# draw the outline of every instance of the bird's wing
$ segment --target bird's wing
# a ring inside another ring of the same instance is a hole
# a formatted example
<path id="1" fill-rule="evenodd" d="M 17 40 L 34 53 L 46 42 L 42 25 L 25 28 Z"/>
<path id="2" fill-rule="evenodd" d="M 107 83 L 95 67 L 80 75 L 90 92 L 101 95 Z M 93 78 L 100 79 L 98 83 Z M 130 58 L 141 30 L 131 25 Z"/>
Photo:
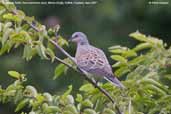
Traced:
<path id="1" fill-rule="evenodd" d="M 77 63 L 78 66 L 82 69 L 88 72 L 88 73 L 92 73 L 92 74 L 104 77 L 104 78 L 113 84 L 119 87 L 124 88 L 124 84 L 123 86 L 122 83 L 115 77 L 114 77 L 111 66 L 110 65 L 103 51 L 95 47 L 91 46 L 87 47 L 87 46 L 85 47 L 80 47 L 84 49 L 82 49 L 78 50 L 81 52 L 78 52 L 76 57 Z"/>
<path id="2" fill-rule="evenodd" d="M 87 48 L 85 52 L 82 51 L 80 55 L 78 56 L 77 56 L 76 60 L 77 58 L 77 63 L 79 67 L 88 72 L 91 73 L 99 75 L 101 75 L 105 76 L 110 74 L 110 75 L 114 74 L 112 72 L 111 66 L 110 66 L 108 61 L 103 51 L 95 47 L 91 46 L 87 47 Z"/>

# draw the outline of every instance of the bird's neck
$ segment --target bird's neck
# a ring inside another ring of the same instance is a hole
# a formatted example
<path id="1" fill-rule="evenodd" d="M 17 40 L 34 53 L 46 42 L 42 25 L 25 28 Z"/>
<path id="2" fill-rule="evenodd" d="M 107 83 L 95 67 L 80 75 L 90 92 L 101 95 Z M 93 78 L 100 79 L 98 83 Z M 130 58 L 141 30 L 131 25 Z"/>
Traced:
<path id="1" fill-rule="evenodd" d="M 88 48 L 84 48 L 90 44 L 88 43 L 78 43 L 77 46 L 77 52 L 83 51 L 84 50 Z"/>
<path id="2" fill-rule="evenodd" d="M 85 42 L 80 42 L 76 45 L 80 46 L 89 45 L 89 42 L 87 41 Z"/>
<path id="3" fill-rule="evenodd" d="M 83 44 L 77 44 L 77 47 L 75 57 L 77 58 L 83 54 L 87 53 L 89 46 L 90 45 L 85 44 L 81 45 Z"/>

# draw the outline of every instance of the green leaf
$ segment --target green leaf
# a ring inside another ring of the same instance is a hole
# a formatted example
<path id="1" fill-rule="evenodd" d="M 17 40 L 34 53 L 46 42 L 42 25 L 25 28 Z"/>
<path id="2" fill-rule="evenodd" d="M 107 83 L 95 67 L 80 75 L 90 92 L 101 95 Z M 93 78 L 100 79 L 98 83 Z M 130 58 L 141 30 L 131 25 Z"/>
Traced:
<path id="1" fill-rule="evenodd" d="M 141 80 L 140 83 L 147 84 L 155 85 L 157 87 L 165 91 L 166 92 L 168 92 L 168 89 L 166 88 L 167 87 L 158 82 L 153 79 L 152 79 L 145 78 Z"/>
<path id="2" fill-rule="evenodd" d="M 2 47 L 0 50 L 0 55 L 4 54 L 5 52 L 9 52 L 12 47 L 13 44 L 9 41 L 7 41 Z"/>
<path id="3" fill-rule="evenodd" d="M 115 67 L 119 67 L 128 66 L 125 64 L 120 62 L 117 62 L 111 66 L 115 68 Z"/>
<path id="4" fill-rule="evenodd" d="M 32 111 L 30 112 L 28 113 L 30 114 L 37 114 L 33 111 Z"/>
<path id="5" fill-rule="evenodd" d="M 63 114 L 73 114 L 73 113 L 69 111 L 65 111 L 64 109 Z"/>
<path id="6" fill-rule="evenodd" d="M 127 59 L 126 59 L 123 57 L 119 55 L 112 55 L 111 58 L 116 61 L 118 61 L 122 63 L 127 64 Z"/>
<path id="7" fill-rule="evenodd" d="M 44 94 L 43 92 L 44 99 L 48 102 L 52 102 L 53 99 L 51 94 L 50 94 L 46 92 Z"/>
<path id="8" fill-rule="evenodd" d="M 119 45 L 117 45 L 107 48 L 112 51 L 113 50 L 117 50 L 118 49 L 123 51 L 124 50 L 128 50 L 128 48 L 127 47 L 123 47 Z"/>
<path id="9" fill-rule="evenodd" d="M 83 98 L 81 94 L 77 94 L 76 101 L 78 102 L 82 102 Z"/>
<path id="10" fill-rule="evenodd" d="M 17 15 L 20 19 L 24 19 L 25 17 L 25 13 L 23 11 L 19 10 L 17 10 Z"/>
<path id="11" fill-rule="evenodd" d="M 37 52 L 38 54 L 41 58 L 42 59 L 47 59 L 48 60 L 49 59 L 46 54 L 46 49 L 42 43 L 39 43 L 36 47 Z"/>
<path id="12" fill-rule="evenodd" d="M 93 103 L 88 99 L 87 99 L 83 101 L 82 104 L 84 107 L 94 108 L 93 107 Z"/>
<path id="13" fill-rule="evenodd" d="M 83 84 L 85 85 L 81 86 L 79 90 L 85 92 L 91 92 L 95 89 L 92 84 Z"/>
<path id="14" fill-rule="evenodd" d="M 142 43 L 138 45 L 134 48 L 132 49 L 135 51 L 139 51 L 149 48 L 153 47 L 152 46 L 151 44 L 147 42 L 148 43 Z"/>
<path id="15" fill-rule="evenodd" d="M 5 19 L 17 22 L 21 22 L 22 18 L 21 19 L 18 15 L 14 15 L 11 13 L 6 13 L 8 14 L 4 14 L 3 17 Z"/>
<path id="16" fill-rule="evenodd" d="M 30 45 L 25 45 L 24 48 L 23 54 L 23 58 L 27 60 L 28 61 L 32 59 L 32 58 L 36 53 L 36 49 L 31 47 Z"/>
<path id="17" fill-rule="evenodd" d="M 128 67 L 129 66 L 124 66 L 122 67 L 121 67 L 115 71 L 116 76 L 121 76 L 131 71 L 130 70 Z"/>
<path id="18" fill-rule="evenodd" d="M 13 25 L 12 22 L 6 22 L 4 26 L 4 32 L 8 29 Z"/>
<path id="19" fill-rule="evenodd" d="M 63 95 L 64 99 L 65 98 L 71 93 L 72 89 L 72 85 L 71 84 L 68 88 L 68 89 Z"/>
<path id="20" fill-rule="evenodd" d="M 134 57 L 138 55 L 137 54 L 134 50 L 126 50 L 128 51 L 124 51 L 122 54 L 122 56 L 126 58 L 130 57 Z"/>
<path id="21" fill-rule="evenodd" d="M 55 31 L 51 28 L 48 29 L 48 34 L 50 37 L 55 36 Z"/>
<path id="22" fill-rule="evenodd" d="M 61 77 L 62 72 L 63 74 L 65 70 L 65 65 L 61 63 L 61 64 L 58 65 L 55 69 L 55 76 L 53 78 L 54 80 L 58 78 L 60 75 Z"/>
<path id="23" fill-rule="evenodd" d="M 14 30 L 10 28 L 6 30 L 3 35 L 2 39 L 1 43 L 2 41 L 2 45 L 6 45 L 5 44 L 7 41 L 10 35 Z"/>
<path id="24" fill-rule="evenodd" d="M 35 18 L 33 17 L 25 16 L 24 20 L 28 22 L 29 23 L 33 23 L 31 22 L 35 21 Z"/>
<path id="25" fill-rule="evenodd" d="M 128 57 L 132 57 L 137 56 L 137 54 L 134 50 L 130 50 L 130 49 L 126 47 L 117 46 L 113 46 L 109 48 L 109 51 L 115 54 L 119 54 L 126 58 Z"/>
<path id="26" fill-rule="evenodd" d="M 122 52 L 126 50 L 118 49 L 113 49 L 108 51 L 115 54 L 121 54 L 124 53 Z"/>
<path id="27" fill-rule="evenodd" d="M 0 16 L 4 14 L 6 10 L 4 8 L 3 10 L 1 6 L 0 11 Z"/>
<path id="28" fill-rule="evenodd" d="M 10 11 L 8 12 L 16 11 L 17 10 L 15 6 L 15 4 L 7 4 L 4 2 L 2 3 L 4 7 L 5 7 Z M 4 1 L 5 0 L 3 0 L 3 1 Z"/>
<path id="29" fill-rule="evenodd" d="M 84 112 L 84 114 L 98 114 L 92 109 L 85 109 Z"/>
<path id="30" fill-rule="evenodd" d="M 46 114 L 59 112 L 61 111 L 59 107 L 55 106 L 49 106 L 45 108 L 45 112 Z"/>
<path id="31" fill-rule="evenodd" d="M 74 99 L 73 98 L 70 94 L 72 91 L 72 85 L 71 85 L 67 88 L 69 89 L 65 91 L 65 93 L 61 96 L 59 100 L 60 104 L 64 105 L 73 104 L 74 103 Z M 71 99 L 71 97 L 72 97 L 72 98 Z"/>
<path id="32" fill-rule="evenodd" d="M 15 96 L 16 92 L 16 90 L 10 90 L 10 89 L 4 92 L 5 97 L 6 96 Z"/>
<path id="33" fill-rule="evenodd" d="M 21 74 L 15 71 L 8 71 L 8 74 L 12 77 L 18 79 L 20 79 Z"/>
<path id="34" fill-rule="evenodd" d="M 163 97 L 164 96 L 168 94 L 160 88 L 154 85 L 145 85 L 144 89 L 149 90 L 147 89 L 155 91 L 159 96 L 160 93 Z"/>
<path id="35" fill-rule="evenodd" d="M 0 33 L 3 29 L 2 30 L 3 25 L 0 21 Z"/>
<path id="36" fill-rule="evenodd" d="M 78 114 L 78 112 L 75 106 L 70 104 L 65 107 L 65 111 L 68 111 L 72 113 L 73 114 Z"/>
<path id="37" fill-rule="evenodd" d="M 67 95 L 66 99 L 64 100 L 68 103 L 66 104 L 74 104 L 74 99 L 72 95 Z"/>
<path id="38" fill-rule="evenodd" d="M 113 110 L 109 108 L 105 108 L 103 112 L 103 114 L 116 114 Z"/>
<path id="39" fill-rule="evenodd" d="M 25 31 L 21 30 L 23 31 L 21 31 L 18 33 L 14 33 L 10 35 L 11 40 L 17 43 L 31 43 L 31 38 L 29 34 Z"/>
<path id="40" fill-rule="evenodd" d="M 25 99 L 21 101 L 20 102 L 17 106 L 15 110 L 15 112 L 17 112 L 24 108 L 28 103 L 29 100 L 27 99 Z"/>
<path id="41" fill-rule="evenodd" d="M 133 59 L 128 62 L 128 65 L 137 65 L 145 60 L 145 57 L 144 56 L 140 56 L 138 57 L 137 57 Z"/>
<path id="42" fill-rule="evenodd" d="M 149 41 L 147 37 L 143 34 L 138 31 L 135 32 L 130 34 L 129 35 L 129 36 L 139 41 L 148 42 Z"/>
<path id="43" fill-rule="evenodd" d="M 63 38 L 60 36 L 58 38 L 58 43 L 61 47 L 66 45 L 67 46 L 68 46 L 68 42 Z"/>
<path id="44" fill-rule="evenodd" d="M 56 56 L 55 55 L 52 49 L 48 48 L 46 49 L 46 53 L 50 56 L 51 60 L 51 62 L 54 62 Z"/>

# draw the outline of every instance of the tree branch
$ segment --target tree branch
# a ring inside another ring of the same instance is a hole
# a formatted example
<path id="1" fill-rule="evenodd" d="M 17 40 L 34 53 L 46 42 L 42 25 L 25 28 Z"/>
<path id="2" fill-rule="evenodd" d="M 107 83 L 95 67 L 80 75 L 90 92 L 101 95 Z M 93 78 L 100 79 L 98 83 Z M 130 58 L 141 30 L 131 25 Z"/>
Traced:
<path id="1" fill-rule="evenodd" d="M 72 66 L 68 64 L 64 63 L 66 65 L 72 69 L 76 71 L 81 74 L 81 76 L 87 80 L 89 82 L 96 88 L 100 91 L 107 97 L 108 97 L 108 98 L 114 105 L 115 101 L 113 99 L 106 90 L 97 85 L 93 80 L 89 78 L 87 74 L 84 70 L 79 68 L 78 66 L 77 69 L 74 69 L 73 66 Z M 49 41 L 54 44 L 59 50 L 69 58 L 76 64 L 76 63 L 75 59 L 62 48 L 54 41 L 52 40 Z M 118 113 L 121 114 L 122 114 L 122 113 L 117 105 L 115 105 L 115 107 Z"/>
<path id="2" fill-rule="evenodd" d="M 107 92 L 102 88 L 97 85 L 94 81 L 89 78 L 88 79 L 87 73 L 83 70 L 82 70 L 77 67 L 77 69 L 73 68 L 74 67 L 70 64 L 69 64 L 61 59 L 57 57 L 55 57 L 55 59 L 63 64 L 77 72 L 79 72 L 83 78 L 84 78 L 89 82 L 96 88 L 97 88 L 106 96 L 113 102 L 111 103 L 115 103 L 115 102 L 112 98 L 108 93 L 109 92 Z"/>
<path id="3" fill-rule="evenodd" d="M 74 58 L 75 57 L 73 57 L 69 54 L 62 48 L 54 41 L 50 39 L 49 40 L 52 44 L 56 46 L 56 48 L 57 48 L 66 56 L 70 59 L 71 59 L 74 64 L 76 64 L 76 62 Z"/>
<path id="4" fill-rule="evenodd" d="M 84 70 L 77 67 L 76 69 L 70 64 L 69 64 L 63 60 L 57 57 L 55 57 L 56 60 L 65 65 L 81 74 L 81 76 L 87 80 L 89 82 L 96 88 L 100 91 L 107 97 L 108 97 L 109 100 L 114 104 L 115 102 L 106 90 L 97 85 L 93 80 L 89 78 L 87 74 Z M 65 55 L 70 59 L 71 59 L 74 64 L 76 65 L 76 62 L 74 57 L 73 57 L 69 54 L 54 41 L 50 39 L 49 40 L 52 44 L 56 46 L 56 48 L 57 48 Z M 40 32 L 40 30 L 35 26 L 31 23 L 30 23 L 25 20 L 24 20 L 29 26 L 35 30 L 35 31 Z M 117 109 L 118 114 L 122 114 L 122 113 L 117 105 L 115 105 L 116 111 Z M 12 13 L 16 15 L 17 13 L 17 11 L 11 11 Z M 9 9 L 5 7 L 7 10 L 7 11 L 11 12 L 8 10 Z"/>
<path id="5" fill-rule="evenodd" d="M 97 85 L 95 82 L 88 77 L 86 72 L 83 70 L 77 67 L 76 69 L 70 64 L 69 64 L 63 60 L 57 57 L 55 57 L 55 59 L 68 67 L 74 70 L 75 71 L 79 72 L 83 78 L 84 78 L 89 82 L 96 88 L 97 88 L 106 96 L 113 102 L 111 103 L 115 103 L 115 102 L 112 98 L 108 93 L 109 92 L 105 92 L 107 91 Z"/>

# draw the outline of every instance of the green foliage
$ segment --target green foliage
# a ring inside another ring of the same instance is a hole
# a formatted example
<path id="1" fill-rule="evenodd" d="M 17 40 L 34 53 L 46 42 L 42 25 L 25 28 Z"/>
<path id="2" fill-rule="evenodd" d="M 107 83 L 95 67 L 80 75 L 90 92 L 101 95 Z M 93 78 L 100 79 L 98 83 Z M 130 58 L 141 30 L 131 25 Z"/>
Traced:
<path id="1" fill-rule="evenodd" d="M 120 78 L 124 79 L 123 83 L 126 87 L 126 89 L 122 90 L 109 83 L 101 84 L 99 85 L 107 91 L 115 101 L 114 104 L 96 88 L 95 88 L 90 84 L 84 84 L 79 90 L 75 98 L 72 94 L 72 85 L 61 95 L 52 95 L 46 92 L 40 93 L 34 86 L 26 85 L 26 75 L 15 71 L 9 71 L 8 74 L 13 78 L 17 80 L 6 88 L 0 86 L 0 102 L 3 103 L 13 102 L 16 106 L 15 112 L 25 114 L 21 109 L 26 108 L 30 110 L 29 114 L 116 114 L 115 104 L 117 104 L 122 112 L 125 114 L 171 114 L 171 74 L 170 70 L 171 66 L 171 50 L 163 41 L 153 37 L 144 35 L 138 31 L 130 34 L 130 37 L 141 42 L 131 49 L 127 47 L 115 46 L 110 47 L 109 50 L 112 54 L 111 57 L 116 63 L 112 66 L 116 69 L 114 73 Z M 46 31 L 46 27 L 37 22 L 34 18 L 28 17 L 21 11 L 16 9 L 14 5 L 10 4 L 11 5 L 4 4 L 1 0 L 0 5 L 0 55 L 10 52 L 13 48 L 23 47 L 23 58 L 28 61 L 37 55 L 42 59 L 49 60 L 54 63 L 55 57 L 54 47 L 49 42 L 50 39 L 55 39 L 61 47 L 69 44 L 60 36 L 56 40 L 55 35 L 59 29 L 59 25 Z M 61 64 L 56 67 L 54 79 L 60 76 L 67 69 Z M 40 30 L 38 32 L 32 25 L 33 25 Z M 70 63 L 69 59 L 65 59 L 66 62 Z"/>
<path id="2" fill-rule="evenodd" d="M 16 7 L 11 4 L 12 5 L 3 4 L 3 2 L 0 3 L 4 11 L 0 16 L 0 41 L 2 45 L 1 46 L 0 53 L 1 55 L 5 53 L 10 51 L 13 47 L 16 48 L 20 46 L 24 46 L 23 54 L 23 58 L 27 60 L 27 61 L 31 60 L 33 56 L 38 55 L 42 58 L 41 59 L 51 60 L 53 62 L 55 58 L 54 49 L 53 51 L 54 47 L 51 45 L 49 45 L 49 39 L 56 39 L 59 45 L 61 46 L 68 45 L 67 41 L 65 40 L 60 36 L 59 36 L 57 40 L 55 37 L 55 32 L 58 32 L 59 28 L 56 31 L 56 28 L 53 28 L 53 30 L 46 30 L 46 26 L 42 25 L 36 21 L 32 18 L 26 16 L 21 10 L 17 10 L 10 7 Z M 29 27 L 30 24 L 32 24 L 40 30 L 38 31 L 34 30 L 34 28 L 33 27 Z"/>
<path id="3" fill-rule="evenodd" d="M 171 80 L 167 78 L 171 76 L 169 69 L 170 69 L 171 54 L 170 52 L 171 48 L 167 49 L 167 45 L 163 43 L 163 41 L 156 38 L 150 36 L 146 36 L 137 31 L 137 32 L 129 34 L 131 35 L 129 36 L 141 42 L 138 44 L 133 49 L 129 49 L 124 47 L 118 46 L 114 46 L 108 49 L 115 55 L 110 56 L 117 62 L 112 66 L 116 68 L 115 74 L 120 77 L 126 78 L 124 82 L 124 84 L 128 89 L 127 93 L 127 97 L 131 100 L 131 110 L 135 113 L 141 112 L 142 113 L 147 113 L 151 114 L 162 113 L 167 114 L 171 113 L 171 108 L 168 108 L 171 104 L 165 100 L 164 100 L 166 96 L 168 101 L 170 101 L 171 100 L 170 96 L 171 92 L 170 90 L 171 84 Z M 124 56 L 125 51 L 127 51 L 128 55 L 132 55 L 133 54 L 129 54 L 130 50 L 135 53 L 136 56 Z M 160 102 L 162 98 L 164 105 L 160 105 L 159 100 Z M 113 56 L 118 56 L 121 58 L 113 58 Z M 126 62 L 123 62 L 123 58 L 124 60 Z"/>

